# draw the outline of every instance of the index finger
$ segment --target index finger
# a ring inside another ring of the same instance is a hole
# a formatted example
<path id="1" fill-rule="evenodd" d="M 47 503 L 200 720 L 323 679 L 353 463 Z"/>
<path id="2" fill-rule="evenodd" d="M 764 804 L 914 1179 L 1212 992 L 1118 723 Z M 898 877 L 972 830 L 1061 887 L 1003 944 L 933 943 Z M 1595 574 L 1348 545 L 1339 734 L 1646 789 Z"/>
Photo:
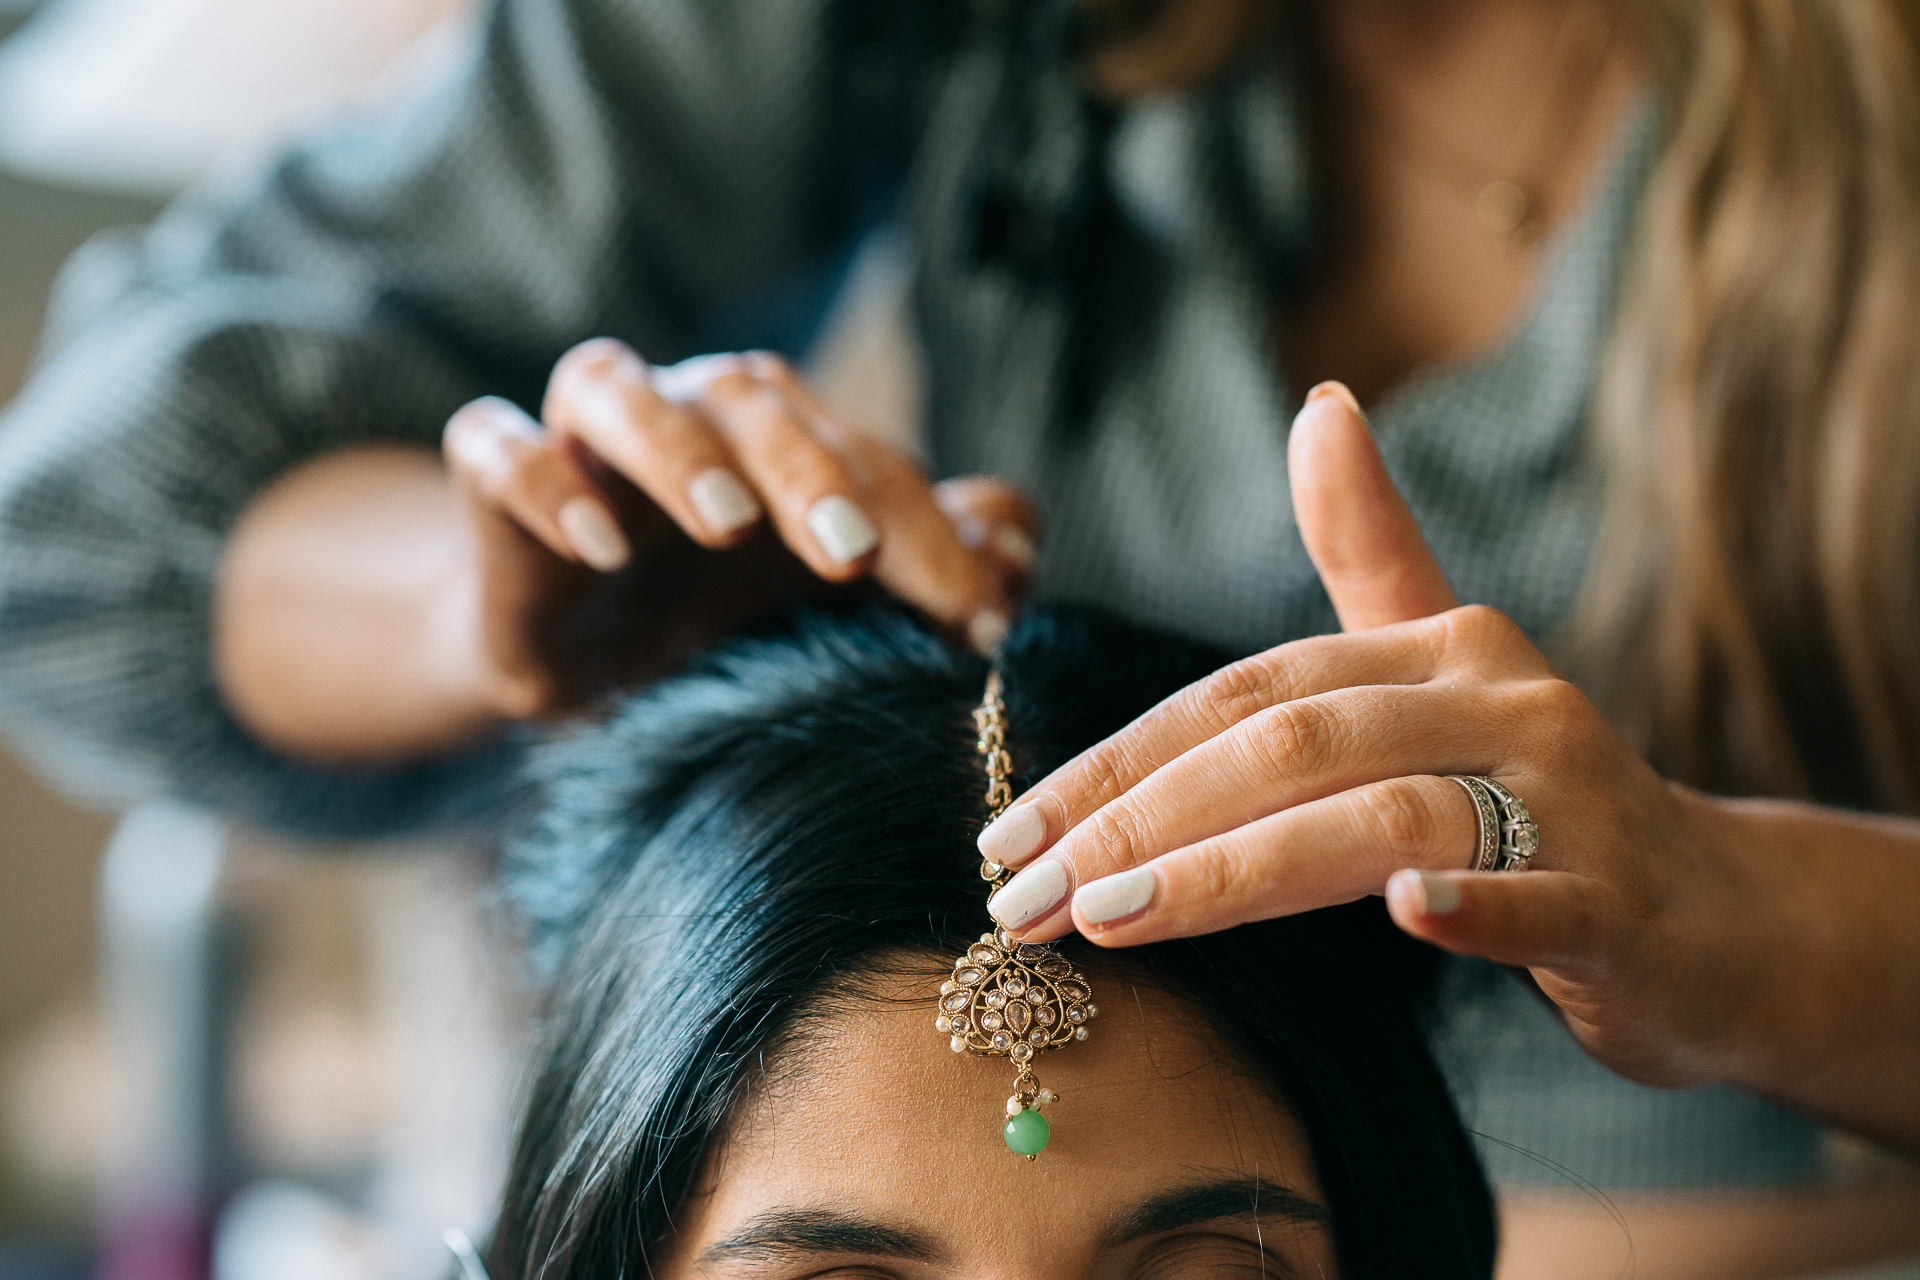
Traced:
<path id="1" fill-rule="evenodd" d="M 1438 613 L 1455 606 L 1456 598 L 1413 513 L 1396 488 L 1356 401 L 1341 383 L 1323 383 L 1311 390 L 1288 435 L 1288 467 L 1290 488 L 1299 530 L 1343 627 L 1350 632 Z"/>
<path id="2" fill-rule="evenodd" d="M 986 861 L 1019 867 L 1062 839 L 1069 830 L 1167 764 L 1269 706 L 1357 685 L 1419 683 L 1431 678 L 1443 659 L 1450 627 L 1443 621 L 1425 619 L 1349 635 L 1313 637 L 1283 645 L 1229 666 L 1167 698 L 1119 732 L 1076 757 L 1030 790 L 980 834 L 977 845 Z"/>
<path id="3" fill-rule="evenodd" d="M 613 339 L 593 339 L 574 348 L 562 358 L 549 385 L 543 415 L 552 429 L 573 437 L 652 499 L 682 530 L 702 545 L 715 549 L 738 543 L 763 513 L 759 503 L 740 479 L 741 463 L 721 437 L 697 412 L 667 398 L 654 386 L 646 363 L 631 349 Z"/>

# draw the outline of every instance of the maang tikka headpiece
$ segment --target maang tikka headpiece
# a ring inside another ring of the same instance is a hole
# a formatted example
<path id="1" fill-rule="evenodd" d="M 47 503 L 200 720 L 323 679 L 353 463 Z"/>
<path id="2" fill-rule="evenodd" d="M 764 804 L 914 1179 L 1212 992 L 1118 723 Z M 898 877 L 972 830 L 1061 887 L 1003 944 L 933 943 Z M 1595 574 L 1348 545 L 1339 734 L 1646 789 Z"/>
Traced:
<path id="1" fill-rule="evenodd" d="M 1088 1024 L 1097 1012 L 1086 979 L 1049 945 L 1017 943 L 1005 929 L 986 932 L 954 962 L 952 979 L 942 982 L 936 1028 L 948 1037 L 951 1051 L 1008 1058 L 1017 1071 L 1013 1093 L 1007 1100 L 1004 1137 L 1009 1149 L 1032 1160 L 1048 1143 L 1051 1128 L 1040 1109 L 1059 1097 L 1040 1084 L 1033 1065 L 1038 1053 L 1088 1038 Z M 1005 711 L 1002 677 L 997 669 L 989 674 L 984 698 L 974 717 L 988 781 L 986 795 L 989 822 L 1011 804 L 1011 761 L 1005 745 Z M 1011 877 L 1008 867 L 984 860 L 979 872 L 995 892 Z"/>

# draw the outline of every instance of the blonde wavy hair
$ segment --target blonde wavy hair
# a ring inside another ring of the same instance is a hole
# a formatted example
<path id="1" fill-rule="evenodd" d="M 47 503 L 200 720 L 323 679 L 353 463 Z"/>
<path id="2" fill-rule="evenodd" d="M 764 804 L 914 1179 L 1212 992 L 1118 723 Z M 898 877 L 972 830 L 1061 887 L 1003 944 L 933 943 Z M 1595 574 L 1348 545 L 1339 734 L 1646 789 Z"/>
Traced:
<path id="1" fill-rule="evenodd" d="M 1804 796 L 1911 813 L 1920 807 L 1920 251 L 1920 23 L 1906 0 L 1640 0 L 1670 129 L 1650 186 L 1594 421 L 1611 497 L 1602 545 L 1574 625 L 1576 669 L 1669 776 L 1724 793 Z"/>
<path id="2" fill-rule="evenodd" d="M 1608 488 L 1606 522 L 1585 593 L 1555 650 L 1667 776 L 1721 793 L 1811 797 L 1863 807 L 1920 813 L 1920 165 L 1920 7 L 1911 0 L 1603 0 L 1640 40 L 1656 77 L 1666 135 L 1650 180 L 1594 414 L 1594 442 Z M 1097 73 L 1120 94 L 1201 77 L 1273 17 L 1287 0 L 1078 0 L 1120 38 L 1094 55 Z"/>

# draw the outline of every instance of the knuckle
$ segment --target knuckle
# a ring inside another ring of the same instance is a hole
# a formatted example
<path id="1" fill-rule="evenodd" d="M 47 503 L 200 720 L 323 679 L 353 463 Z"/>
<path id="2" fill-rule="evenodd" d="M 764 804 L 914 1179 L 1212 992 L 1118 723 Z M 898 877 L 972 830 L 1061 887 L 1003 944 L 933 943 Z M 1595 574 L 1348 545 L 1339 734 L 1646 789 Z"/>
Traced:
<path id="1" fill-rule="evenodd" d="M 887 485 L 909 490 L 930 497 L 933 487 L 927 472 L 915 462 L 884 442 L 863 432 L 847 432 L 838 444 L 843 457 Z"/>
<path id="2" fill-rule="evenodd" d="M 1273 770 L 1285 773 L 1313 772 L 1323 768 L 1333 754 L 1335 734 L 1331 717 L 1309 701 L 1282 703 L 1265 709 L 1250 718 L 1254 728 L 1253 741 L 1264 763 Z"/>
<path id="3" fill-rule="evenodd" d="M 1471 653 L 1505 652 L 1517 641 L 1525 643 L 1524 635 L 1508 616 L 1496 609 L 1482 604 L 1470 604 L 1453 609 L 1440 616 L 1448 628 L 1449 637 Z"/>
<path id="4" fill-rule="evenodd" d="M 1193 865 L 1188 895 L 1191 928 L 1220 928 L 1266 917 L 1272 913 L 1271 865 L 1264 849 L 1240 832 L 1211 841 Z"/>
<path id="5" fill-rule="evenodd" d="M 1557 678 L 1548 678 L 1529 682 L 1525 687 L 1527 698 L 1535 714 L 1561 724 L 1584 723 L 1597 713 L 1588 696 L 1568 680 Z"/>
<path id="6" fill-rule="evenodd" d="M 1134 813 L 1122 806 L 1111 806 L 1096 813 L 1088 822 L 1087 837 L 1094 853 L 1096 874 L 1105 874 L 1133 866 L 1139 859 L 1137 854 L 1144 847 L 1140 821 Z"/>
<path id="7" fill-rule="evenodd" d="M 635 353 L 627 344 L 616 338 L 604 336 L 599 336 L 580 342 L 563 354 L 556 368 L 577 372 L 618 360 L 632 358 Z"/>
<path id="8" fill-rule="evenodd" d="M 570 388 L 581 381 L 597 374 L 614 362 L 637 358 L 632 349 L 618 339 L 597 336 L 577 344 L 565 352 L 556 363 L 549 381 L 547 400 L 551 406 L 557 396 L 564 396 Z"/>
<path id="9" fill-rule="evenodd" d="M 809 502 L 832 492 L 850 496 L 863 491 L 852 479 L 847 470 L 831 451 L 803 433 L 798 432 L 769 449 L 760 461 L 769 486 Z"/>
<path id="10" fill-rule="evenodd" d="M 548 380 L 540 409 L 541 418 L 545 423 L 557 425 L 567 417 L 573 399 L 583 392 L 589 369 L 601 363 L 606 356 L 596 354 L 594 345 L 604 340 L 594 339 L 571 348 L 556 362 Z"/>
<path id="11" fill-rule="evenodd" d="M 778 394 L 760 383 L 754 383 L 731 390 L 725 406 L 728 421 L 736 431 L 751 440 L 780 447 L 785 447 L 804 441 L 810 443 L 812 438 L 788 411 L 784 401 Z"/>
<path id="12" fill-rule="evenodd" d="M 1196 887 L 1203 901 L 1218 902 L 1230 896 L 1240 880 L 1243 860 L 1227 841 L 1218 841 L 1197 864 Z"/>
<path id="13" fill-rule="evenodd" d="M 634 456 L 655 463 L 687 463 L 706 458 L 709 453 L 707 432 L 697 414 L 687 407 L 665 401 L 653 401 L 637 407 L 629 419 Z"/>
<path id="14" fill-rule="evenodd" d="M 1081 772 L 1082 790 L 1099 805 L 1125 793 L 1136 777 L 1133 764 L 1134 754 L 1123 736 L 1111 742 L 1085 759 Z"/>
<path id="15" fill-rule="evenodd" d="M 1596 732 L 1604 731 L 1604 722 L 1589 698 L 1570 682 L 1556 677 L 1525 682 L 1511 692 L 1512 718 L 1543 759 L 1557 761 L 1586 755 L 1593 746 Z"/>
<path id="16" fill-rule="evenodd" d="M 724 404 L 736 404 L 753 396 L 767 394 L 766 389 L 742 366 L 736 365 L 712 378 L 706 385 L 703 398 L 707 403 Z"/>
<path id="17" fill-rule="evenodd" d="M 776 352 L 764 350 L 746 352 L 743 358 L 747 366 L 755 376 L 772 381 L 797 381 L 799 376 L 792 362 L 785 356 Z"/>
<path id="18" fill-rule="evenodd" d="M 488 432 L 494 429 L 498 411 L 497 406 L 489 396 L 465 403 L 450 416 L 446 425 L 443 438 L 464 434 Z"/>
<path id="19" fill-rule="evenodd" d="M 808 506 L 821 497 L 831 494 L 851 495 L 860 491 L 858 487 L 851 483 L 843 470 L 816 448 L 798 445 L 767 461 L 767 473 L 771 487 L 787 493 Z"/>
<path id="20" fill-rule="evenodd" d="M 1386 848 L 1397 853 L 1424 854 L 1437 850 L 1446 823 L 1434 804 L 1434 797 L 1428 788 L 1416 785 L 1410 780 L 1397 780 L 1377 787 L 1367 799 L 1364 807 Z"/>
<path id="21" fill-rule="evenodd" d="M 1272 700 L 1271 689 L 1274 681 L 1264 661 L 1265 654 L 1228 665 L 1210 674 L 1190 694 L 1193 712 L 1217 734 L 1229 728 L 1266 707 Z"/>

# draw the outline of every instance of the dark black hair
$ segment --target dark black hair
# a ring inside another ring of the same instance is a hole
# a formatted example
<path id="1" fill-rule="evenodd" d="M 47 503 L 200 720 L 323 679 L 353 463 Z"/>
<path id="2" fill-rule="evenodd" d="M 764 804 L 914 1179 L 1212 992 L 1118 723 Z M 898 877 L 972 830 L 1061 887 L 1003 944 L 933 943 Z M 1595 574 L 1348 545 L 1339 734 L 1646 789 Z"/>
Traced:
<path id="1" fill-rule="evenodd" d="M 910 950 L 956 954 L 983 929 L 985 891 L 971 843 L 986 814 L 972 719 L 987 668 L 895 612 L 811 616 L 780 637 L 737 643 L 635 698 L 608 721 L 550 749 L 539 767 L 544 806 L 508 859 L 508 884 L 549 987 L 543 1035 L 489 1264 L 496 1280 L 641 1277 L 735 1102 L 777 1050 L 793 1019 L 873 956 Z M 1491 1276 L 1495 1234 L 1490 1193 L 1421 1033 L 1419 1009 L 1434 963 L 1369 901 L 1124 953 L 1148 981 L 1186 999 L 1298 1117 L 1311 1143 L 1345 1280 Z M 1221 654 L 1085 612 L 1036 612 L 1016 625 L 1003 651 L 1009 745 L 1021 789 L 1221 662 Z"/>

